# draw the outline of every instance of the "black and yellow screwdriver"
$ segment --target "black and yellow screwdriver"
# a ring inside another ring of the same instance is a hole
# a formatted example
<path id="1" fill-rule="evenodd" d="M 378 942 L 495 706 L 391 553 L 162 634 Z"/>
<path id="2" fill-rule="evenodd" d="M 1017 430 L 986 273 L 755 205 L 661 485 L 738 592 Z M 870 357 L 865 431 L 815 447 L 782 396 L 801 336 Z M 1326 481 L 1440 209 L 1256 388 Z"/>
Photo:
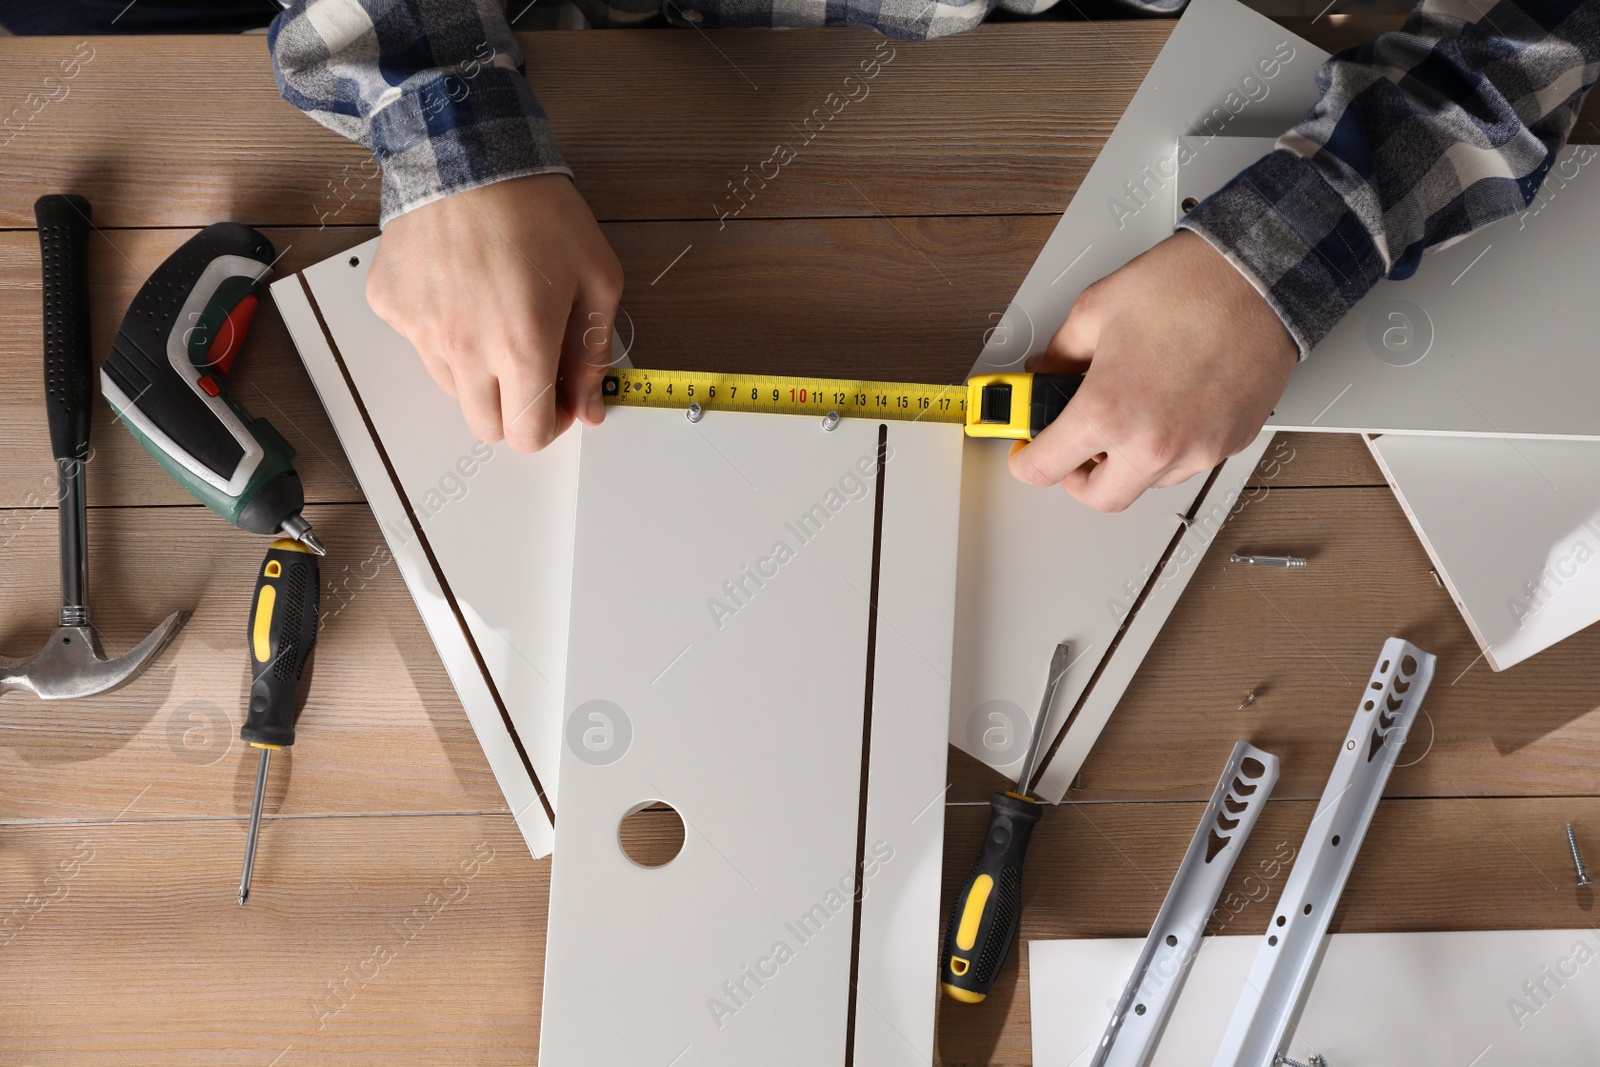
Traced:
<path id="1" fill-rule="evenodd" d="M 991 799 L 991 817 L 977 861 L 956 896 L 949 919 L 941 959 L 941 981 L 948 996 L 968 1004 L 984 1000 L 1009 953 L 1021 918 L 1021 875 L 1031 833 L 1043 814 L 1040 803 L 1027 795 L 1040 758 L 1044 730 L 1059 683 L 1069 664 L 1069 646 L 1064 641 L 1055 648 L 1041 705 L 1014 791 L 996 792 Z"/>
<path id="2" fill-rule="evenodd" d="M 271 753 L 293 745 L 300 678 L 317 636 L 320 587 L 317 555 L 302 542 L 285 538 L 271 543 L 257 579 L 247 629 L 252 675 L 247 714 L 239 736 L 260 752 L 244 862 L 237 903 L 244 904 L 249 894 Z"/>

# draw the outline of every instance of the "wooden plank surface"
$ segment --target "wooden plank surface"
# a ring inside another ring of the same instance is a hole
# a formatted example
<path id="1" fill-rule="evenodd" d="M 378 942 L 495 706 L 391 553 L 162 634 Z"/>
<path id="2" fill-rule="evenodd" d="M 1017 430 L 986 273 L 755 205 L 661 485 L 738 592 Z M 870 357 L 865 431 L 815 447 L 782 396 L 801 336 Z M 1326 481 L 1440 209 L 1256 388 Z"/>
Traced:
<path id="1" fill-rule="evenodd" d="M 240 399 L 295 443 L 315 525 L 329 543 L 327 613 L 298 747 L 276 764 L 253 897 L 243 910 L 233 902 L 254 763 L 235 738 L 246 674 L 240 631 L 261 541 L 229 530 L 172 484 L 100 408 L 90 475 L 91 602 L 108 647 L 124 647 L 176 606 L 198 613 L 152 673 L 119 693 L 71 705 L 0 703 L 0 1062 L 59 1064 L 535 1063 L 549 863 L 529 858 L 284 328 L 266 307 L 234 377 Z M 734 219 L 718 223 L 729 183 L 757 164 L 879 44 L 860 32 L 539 34 L 524 37 L 534 84 L 626 270 L 631 353 L 640 365 L 958 381 L 1170 31 L 1170 22 L 1003 24 L 935 43 L 900 46 L 854 102 Z M 1594 898 L 1574 892 L 1561 827 L 1570 818 L 1600 856 L 1600 800 L 1593 782 L 1600 635 L 1580 635 L 1503 675 L 1489 673 L 1358 439 L 1282 434 L 1267 454 L 1085 767 L 1082 792 L 1046 816 L 1031 852 L 1023 937 L 1140 936 L 1149 926 L 1231 741 L 1244 736 L 1284 757 L 1283 781 L 1228 889 L 1242 904 L 1227 932 L 1257 932 L 1267 919 L 1259 882 L 1243 880 L 1282 842 L 1298 844 L 1381 638 L 1399 632 L 1441 656 L 1415 763 L 1397 770 L 1334 926 L 1345 931 L 1588 926 Z M 226 217 L 265 226 L 292 271 L 372 236 L 377 194 L 360 151 L 278 101 L 260 38 L 120 38 L 89 41 L 95 55 L 3 151 L 0 253 L 0 651 L 26 653 L 48 634 L 56 603 L 53 495 L 41 416 L 38 255 L 30 204 L 40 193 L 70 188 L 94 199 L 95 351 L 103 353 L 138 282 L 195 227 Z M 1025 953 L 1018 952 L 984 1006 L 940 1005 L 940 1064 L 1030 1063 Z M 997 776 L 952 749 L 944 891 L 965 873 Z M 0 99 L 21 100 L 78 47 L 71 39 L 0 40 Z M 1342 47 L 1398 20 L 1334 17 L 1291 25 L 1324 47 Z M 1313 560 L 1305 572 L 1270 572 L 1226 564 L 1230 549 L 1297 552 Z M 667 815 L 646 811 L 635 834 L 667 843 Z M 1574 140 L 1600 141 L 1596 98 L 1587 107 Z"/>
<path id="2" fill-rule="evenodd" d="M 598 218 L 617 219 L 713 219 L 739 205 L 728 186 L 760 173 L 780 143 L 798 152 L 775 180 L 756 186 L 743 217 L 1011 214 L 1060 215 L 1170 32 L 1168 21 L 1003 23 L 931 42 L 888 44 L 886 64 L 870 31 L 835 27 L 777 32 L 519 34 L 535 90 Z M 72 189 L 93 199 L 101 227 L 197 226 L 224 217 L 264 227 L 370 224 L 376 220 L 379 180 L 364 150 L 305 119 L 278 97 L 263 37 L 184 37 L 8 40 L 0 72 L 0 101 L 34 102 L 6 149 L 0 176 L 0 228 L 32 226 L 31 203 L 42 192 Z M 1394 17 L 1283 20 L 1324 48 L 1342 47 L 1400 23 Z M 1600 100 L 1589 101 L 1575 139 L 1600 141 Z M 845 83 L 865 62 L 879 64 L 872 79 Z"/>

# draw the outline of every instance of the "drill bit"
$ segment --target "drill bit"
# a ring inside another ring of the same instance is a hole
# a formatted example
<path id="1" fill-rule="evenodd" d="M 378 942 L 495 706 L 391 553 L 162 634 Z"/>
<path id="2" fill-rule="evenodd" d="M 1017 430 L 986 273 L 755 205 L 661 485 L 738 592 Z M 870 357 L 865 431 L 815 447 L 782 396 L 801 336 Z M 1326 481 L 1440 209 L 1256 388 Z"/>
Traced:
<path id="1" fill-rule="evenodd" d="M 238 895 L 238 904 L 243 905 L 248 898 L 252 876 L 261 818 L 265 787 L 267 781 L 271 752 L 271 748 L 261 747 L 243 867 Z"/>

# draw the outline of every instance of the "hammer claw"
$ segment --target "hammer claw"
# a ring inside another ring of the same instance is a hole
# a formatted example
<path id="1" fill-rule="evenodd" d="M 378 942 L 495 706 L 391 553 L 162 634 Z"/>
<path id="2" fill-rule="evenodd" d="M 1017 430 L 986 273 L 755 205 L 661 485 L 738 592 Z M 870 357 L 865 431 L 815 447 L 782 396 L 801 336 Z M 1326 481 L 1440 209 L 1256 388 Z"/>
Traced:
<path id="1" fill-rule="evenodd" d="M 92 628 L 88 626 L 63 626 L 58 628 L 40 652 L 26 660 L 0 656 L 0 695 L 15 690 L 25 691 L 45 700 L 78 698 L 109 692 L 127 684 L 142 673 L 177 633 L 189 616 L 188 611 L 177 611 L 168 616 L 155 630 L 128 652 L 111 659 L 105 659 Z"/>

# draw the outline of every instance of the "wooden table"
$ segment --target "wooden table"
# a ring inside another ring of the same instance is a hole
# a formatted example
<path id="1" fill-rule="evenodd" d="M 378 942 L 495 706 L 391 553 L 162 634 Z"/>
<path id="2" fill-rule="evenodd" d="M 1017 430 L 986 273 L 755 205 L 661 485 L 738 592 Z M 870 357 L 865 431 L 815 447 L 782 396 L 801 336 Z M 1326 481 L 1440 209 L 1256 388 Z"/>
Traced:
<path id="1" fill-rule="evenodd" d="M 295 444 L 315 527 L 333 549 L 324 569 L 330 606 L 298 747 L 275 763 L 253 896 L 243 910 L 233 902 L 256 759 L 235 738 L 248 676 L 241 635 L 253 568 L 264 547 L 198 507 L 97 407 L 90 489 L 91 605 L 109 647 L 123 649 L 174 607 L 196 611 L 179 640 L 140 681 L 110 696 L 54 707 L 7 698 L 0 716 L 0 1062 L 40 1064 L 532 1063 L 536 1060 L 549 863 L 529 858 L 396 569 L 375 563 L 382 538 L 276 313 L 265 306 L 235 376 L 236 395 Z M 534 85 L 626 271 L 638 364 L 959 381 L 1165 39 L 1169 22 L 1000 25 L 926 45 L 899 44 L 870 87 L 734 218 L 719 222 L 735 183 L 838 87 L 878 40 L 864 31 L 552 33 L 524 38 Z M 1500 676 L 1475 661 L 1476 647 L 1365 451 L 1355 438 L 1285 435 L 1273 448 L 1248 502 L 1220 534 L 1083 771 L 1083 791 L 1044 820 L 1031 851 L 1023 938 L 1144 935 L 1233 740 L 1245 736 L 1284 758 L 1283 779 L 1235 874 L 1301 837 L 1382 638 L 1401 633 L 1440 656 L 1413 764 L 1396 772 L 1333 924 L 1342 931 L 1566 927 L 1593 923 L 1593 897 L 1576 890 L 1561 826 L 1576 821 L 1599 864 L 1600 630 L 1581 635 Z M 264 228 L 294 271 L 372 235 L 378 189 L 363 153 L 279 101 L 261 38 L 0 39 L 0 102 L 5 110 L 44 90 L 55 96 L 0 149 L 0 344 L 0 649 L 31 653 L 54 626 L 56 529 L 41 396 L 39 268 L 30 204 L 46 191 L 81 191 L 93 200 L 94 348 L 102 354 L 138 282 L 195 227 L 226 217 Z M 984 1006 L 941 1005 L 941 1064 L 1030 1062 L 1026 953 L 1018 951 Z M 966 869 L 997 776 L 951 750 L 945 892 Z M 1309 555 L 1304 572 L 1243 572 L 1222 562 L 1237 547 Z M 1336 47 L 1394 22 L 1334 19 L 1294 29 Z M 1259 932 L 1268 912 L 1251 903 L 1228 932 Z M 1577 139 L 1600 140 L 1591 103 Z M 76 77 L 44 82 L 75 54 Z"/>

